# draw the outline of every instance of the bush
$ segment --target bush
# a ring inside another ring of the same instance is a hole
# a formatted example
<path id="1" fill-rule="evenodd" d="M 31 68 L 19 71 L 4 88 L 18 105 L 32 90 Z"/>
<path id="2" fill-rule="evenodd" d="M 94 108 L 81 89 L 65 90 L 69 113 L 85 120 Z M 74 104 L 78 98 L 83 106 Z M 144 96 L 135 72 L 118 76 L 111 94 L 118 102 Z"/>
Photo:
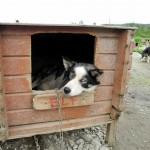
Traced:
<path id="1" fill-rule="evenodd" d="M 138 36 L 134 38 L 135 42 L 139 44 L 141 43 L 142 39 L 142 38 Z"/>
<path id="2" fill-rule="evenodd" d="M 132 51 L 137 52 L 141 54 L 145 48 L 145 46 L 141 46 L 136 48 Z"/>

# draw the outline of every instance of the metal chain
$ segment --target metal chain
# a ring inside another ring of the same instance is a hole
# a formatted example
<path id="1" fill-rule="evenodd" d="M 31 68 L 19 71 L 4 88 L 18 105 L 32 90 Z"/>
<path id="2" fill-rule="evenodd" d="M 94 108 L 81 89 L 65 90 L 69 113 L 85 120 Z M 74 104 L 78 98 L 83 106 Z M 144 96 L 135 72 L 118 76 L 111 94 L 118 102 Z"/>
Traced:
<path id="1" fill-rule="evenodd" d="M 36 150 L 41 150 L 38 139 L 36 136 L 33 136 L 35 142 L 36 148 Z"/>
<path id="2" fill-rule="evenodd" d="M 60 150 L 64 150 L 64 143 L 63 140 L 64 142 L 63 135 L 63 117 L 62 104 L 62 93 L 57 90 L 59 89 L 56 89 L 57 98 L 58 106 L 59 119 L 60 133 L 59 131 L 60 135 Z"/>

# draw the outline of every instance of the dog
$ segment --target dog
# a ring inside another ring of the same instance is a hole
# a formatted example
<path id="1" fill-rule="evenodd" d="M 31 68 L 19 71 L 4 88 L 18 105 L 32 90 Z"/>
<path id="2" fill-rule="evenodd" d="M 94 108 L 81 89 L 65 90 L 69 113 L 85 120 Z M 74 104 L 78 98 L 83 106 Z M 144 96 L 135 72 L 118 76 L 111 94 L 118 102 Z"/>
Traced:
<path id="1" fill-rule="evenodd" d="M 141 55 L 142 55 L 141 60 L 142 61 L 147 61 L 145 62 L 150 63 L 150 47 L 148 47 L 144 49 Z"/>
<path id="2" fill-rule="evenodd" d="M 38 90 L 43 90 L 58 89 L 62 90 L 65 95 L 70 96 L 74 96 L 79 95 L 83 92 L 87 92 L 95 90 L 95 89 L 100 83 L 100 81 L 98 79 L 99 76 L 103 74 L 103 72 L 102 70 L 97 68 L 96 66 L 92 64 L 75 62 L 63 57 L 63 61 L 62 59 L 63 65 L 61 66 L 57 66 L 49 68 L 50 67 L 45 68 L 35 77 L 33 77 L 33 81 L 32 83 L 33 89 Z"/>

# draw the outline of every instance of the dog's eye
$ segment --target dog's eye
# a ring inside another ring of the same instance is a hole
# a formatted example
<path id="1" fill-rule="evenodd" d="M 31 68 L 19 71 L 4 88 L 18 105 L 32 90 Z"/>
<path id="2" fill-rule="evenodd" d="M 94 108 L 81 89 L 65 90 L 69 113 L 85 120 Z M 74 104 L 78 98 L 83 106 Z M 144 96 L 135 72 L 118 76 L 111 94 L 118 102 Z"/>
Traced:
<path id="1" fill-rule="evenodd" d="M 86 77 L 83 78 L 79 81 L 83 84 L 86 84 L 88 81 Z"/>

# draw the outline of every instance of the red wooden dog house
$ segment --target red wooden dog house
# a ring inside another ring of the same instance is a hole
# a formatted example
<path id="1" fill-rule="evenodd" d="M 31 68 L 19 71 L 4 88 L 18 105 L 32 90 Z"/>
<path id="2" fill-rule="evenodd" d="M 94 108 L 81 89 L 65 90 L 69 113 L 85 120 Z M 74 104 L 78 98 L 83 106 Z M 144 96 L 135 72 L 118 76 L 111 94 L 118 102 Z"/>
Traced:
<path id="1" fill-rule="evenodd" d="M 108 136 L 107 140 L 112 144 L 115 131 L 115 123 L 122 109 L 123 96 L 126 90 L 126 84 L 131 66 L 131 62 L 132 48 L 131 39 L 133 36 L 134 28 L 122 27 L 98 26 L 84 26 L 62 25 L 47 25 L 13 24 L 1 24 L 0 27 L 0 140 L 18 138 L 31 136 L 33 135 L 51 133 L 60 131 L 59 120 L 58 106 L 56 102 L 57 96 L 56 91 L 49 91 L 45 97 L 43 97 L 37 92 L 32 92 L 31 73 L 33 68 L 31 64 L 32 60 L 32 51 L 34 46 L 37 48 L 36 44 L 38 44 L 40 40 L 44 41 L 44 38 L 39 34 L 44 34 L 44 36 L 50 36 L 49 42 L 47 44 L 49 45 L 53 43 L 53 48 L 57 45 L 58 39 L 69 36 L 73 39 L 70 51 L 72 51 L 69 56 L 74 55 L 74 47 L 75 45 L 73 41 L 76 41 L 76 34 L 80 42 L 78 48 L 82 47 L 84 49 L 83 43 L 87 49 L 89 42 L 91 36 L 92 38 L 91 47 L 84 51 L 84 55 L 78 56 L 76 54 L 76 58 L 85 58 L 86 53 L 99 68 L 103 69 L 104 73 L 101 79 L 101 84 L 94 93 L 87 94 L 67 99 L 62 101 L 63 122 L 62 129 L 64 131 L 88 127 L 98 125 L 104 123 L 108 123 Z M 50 41 L 54 35 L 56 40 L 54 43 Z M 82 42 L 82 34 L 86 37 Z M 33 39 L 38 39 L 38 42 L 34 42 Z M 50 53 L 52 53 L 54 49 L 50 49 Z M 35 49 L 33 53 L 37 53 Z M 36 50 L 40 52 L 40 49 Z M 37 102 L 34 104 L 34 100 Z M 42 104 L 43 106 L 39 108 Z"/>

